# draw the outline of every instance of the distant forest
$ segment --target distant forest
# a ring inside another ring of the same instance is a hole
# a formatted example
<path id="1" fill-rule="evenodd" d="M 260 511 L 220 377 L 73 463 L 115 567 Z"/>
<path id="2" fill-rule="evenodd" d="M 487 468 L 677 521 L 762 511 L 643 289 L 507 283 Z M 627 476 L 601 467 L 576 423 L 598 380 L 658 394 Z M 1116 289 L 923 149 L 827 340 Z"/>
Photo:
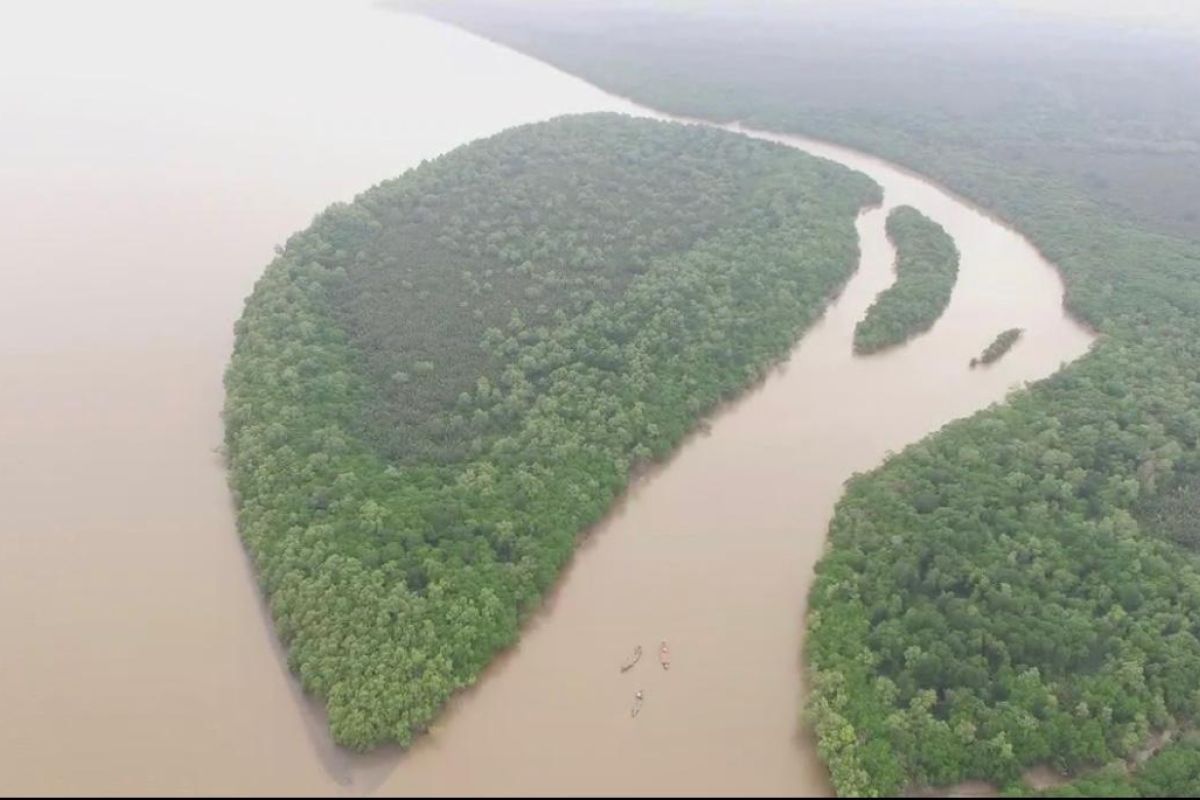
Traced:
<path id="1" fill-rule="evenodd" d="M 1043 764 L 1086 775 L 1132 763 L 1153 732 L 1191 727 L 1200 705 L 1200 371 L 1200 47 L 1164 34 L 1022 17 L 994 8 L 853 3 L 705 5 L 701 10 L 633 2 L 531 4 L 453 0 L 429 12 L 522 50 L 624 96 L 668 112 L 823 138 L 875 153 L 933 178 L 1013 223 L 1064 271 L 1069 309 L 1102 334 L 1091 354 L 995 408 L 950 425 L 853 482 L 839 505 L 811 598 L 807 649 L 813 689 L 810 716 L 839 793 L 872 795 L 978 778 L 1015 788 L 1023 768 Z M 1173 791 L 1198 795 L 1196 747 L 1179 745 L 1154 763 L 1171 765 Z M 1108 784 L 1084 778 L 1070 791 L 1101 792 Z"/>
<path id="2" fill-rule="evenodd" d="M 637 467 L 667 454 L 707 411 L 764 375 L 789 349 L 853 272 L 859 255 L 854 221 L 861 207 L 881 201 L 879 186 L 860 174 L 788 148 L 710 129 L 596 113 L 516 128 L 454 151 L 330 208 L 288 242 L 248 299 L 227 376 L 226 437 L 239 520 L 290 662 L 306 690 L 326 702 L 334 739 L 358 750 L 391 741 L 406 744 L 427 725 L 453 691 L 471 684 L 496 652 L 515 641 L 521 622 L 555 580 L 581 532 L 605 513 Z"/>

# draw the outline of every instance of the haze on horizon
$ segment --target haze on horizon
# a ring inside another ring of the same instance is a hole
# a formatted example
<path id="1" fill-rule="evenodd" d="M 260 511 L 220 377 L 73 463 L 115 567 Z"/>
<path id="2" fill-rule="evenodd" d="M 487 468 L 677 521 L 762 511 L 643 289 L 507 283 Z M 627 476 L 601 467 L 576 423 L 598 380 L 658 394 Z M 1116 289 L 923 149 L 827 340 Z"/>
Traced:
<path id="1" fill-rule="evenodd" d="M 1191 0 L 1020 0 L 782 0 L 623 0 L 554 0 L 555 7 L 569 2 L 581 7 L 597 7 L 611 15 L 614 9 L 649 9 L 725 16 L 744 19 L 759 16 L 780 16 L 798 13 L 810 14 L 815 12 L 837 16 L 855 15 L 859 12 L 870 12 L 870 20 L 912 20 L 929 21 L 925 14 L 953 12 L 959 19 L 971 11 L 977 21 L 1057 19 L 1076 22 L 1085 21 L 1131 28 L 1200 37 L 1200 4 Z M 470 0 L 470 4 L 479 7 L 513 5 L 514 0 Z M 515 0 L 523 5 L 551 7 L 551 0 Z M 379 5 L 411 5 L 413 0 L 377 0 Z"/>

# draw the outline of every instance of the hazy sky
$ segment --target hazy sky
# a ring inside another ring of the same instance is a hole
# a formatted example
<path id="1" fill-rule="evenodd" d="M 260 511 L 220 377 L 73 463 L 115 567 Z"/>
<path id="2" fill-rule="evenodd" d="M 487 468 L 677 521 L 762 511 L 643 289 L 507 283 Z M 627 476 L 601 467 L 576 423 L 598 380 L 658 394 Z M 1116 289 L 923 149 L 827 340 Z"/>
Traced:
<path id="1" fill-rule="evenodd" d="M 647 5 L 681 9 L 705 7 L 725 13 L 737 13 L 737 9 L 761 11 L 795 10 L 807 5 L 827 5 L 847 9 L 856 6 L 883 8 L 889 13 L 903 14 L 907 6 L 916 9 L 943 6 L 960 10 L 973 7 L 990 10 L 1009 8 L 1024 12 L 1032 11 L 1062 17 L 1092 19 L 1144 27 L 1166 28 L 1176 32 L 1200 33 L 1200 0 L 633 0 L 632 5 Z M 630 0 L 604 0 L 605 6 Z M 539 0 L 549 6 L 556 0 Z"/>
<path id="2" fill-rule="evenodd" d="M 1034 10 L 1076 16 L 1107 19 L 1126 23 L 1164 25 L 1171 26 L 1181 25 L 1193 30 L 1200 30 L 1200 0 L 999 0 L 1004 3 L 1025 10 Z M 994 0 L 975 0 L 985 2 Z"/>

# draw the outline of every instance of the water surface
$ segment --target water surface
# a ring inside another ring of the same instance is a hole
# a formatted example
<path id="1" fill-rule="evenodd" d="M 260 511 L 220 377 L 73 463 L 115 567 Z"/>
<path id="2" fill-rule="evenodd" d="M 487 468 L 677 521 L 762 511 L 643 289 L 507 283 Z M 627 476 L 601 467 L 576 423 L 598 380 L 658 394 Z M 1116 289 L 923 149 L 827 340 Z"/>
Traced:
<path id="1" fill-rule="evenodd" d="M 0 457 L 0 716 L 0 790 L 9 793 L 322 793 L 339 790 L 340 761 L 295 695 L 237 537 L 220 456 L 222 379 L 243 299 L 279 244 L 327 205 L 474 138 L 561 113 L 629 107 L 576 80 L 437 23 L 375 10 L 365 2 L 61 0 L 4 4 L 0 12 Z"/>
<path id="2" fill-rule="evenodd" d="M 241 303 L 277 245 L 326 205 L 473 138 L 564 112 L 638 109 L 538 62 L 444 25 L 353 3 L 220 0 L 193 4 L 69 1 L 8 6 L 0 15 L 0 248 L 0 497 L 5 513 L 0 535 L 0 709 L 0 789 L 10 793 L 635 793 L 818 793 L 830 787 L 800 724 L 803 612 L 811 572 L 844 479 L 951 419 L 970 413 L 1085 351 L 1090 337 L 1061 312 L 1062 287 L 1055 273 L 1023 239 L 930 184 L 874 159 L 812 142 L 785 140 L 865 172 L 885 187 L 885 208 L 868 210 L 858 220 L 864 259 L 855 277 L 783 367 L 638 484 L 588 539 L 544 610 L 473 691 L 462 694 L 409 754 L 351 758 L 336 749 L 285 669 L 235 530 L 220 457 L 222 380 Z M 914 205 L 945 226 L 964 254 L 959 282 L 946 315 L 929 333 L 894 351 L 866 358 L 851 356 L 851 328 L 891 277 L 893 254 L 882 232 L 886 209 L 901 202 Z M 1009 355 L 987 370 L 966 365 L 1002 328 L 1028 331 Z M 635 669 L 620 675 L 618 665 L 638 642 L 647 654 Z M 661 638 L 671 642 L 673 667 L 663 672 L 654 656 Z M 636 720 L 628 712 L 638 687 L 647 699 Z"/>

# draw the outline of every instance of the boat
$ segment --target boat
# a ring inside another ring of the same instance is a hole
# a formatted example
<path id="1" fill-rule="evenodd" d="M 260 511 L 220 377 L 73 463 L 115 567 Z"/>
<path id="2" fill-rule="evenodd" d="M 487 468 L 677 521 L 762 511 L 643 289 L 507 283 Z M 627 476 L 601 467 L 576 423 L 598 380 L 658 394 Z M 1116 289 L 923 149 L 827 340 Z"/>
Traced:
<path id="1" fill-rule="evenodd" d="M 661 644 L 659 654 L 660 658 L 660 662 L 664 670 L 669 669 L 670 665 L 670 653 L 665 639 Z"/>
<path id="2" fill-rule="evenodd" d="M 640 689 L 636 692 L 633 705 L 631 709 L 631 717 L 635 717 L 639 714 L 642 704 L 644 696 L 642 691 Z"/>
<path id="3" fill-rule="evenodd" d="M 642 647 L 638 644 L 634 649 L 631 658 L 621 665 L 620 670 L 623 673 L 633 668 L 640 659 L 642 655 Z"/>

